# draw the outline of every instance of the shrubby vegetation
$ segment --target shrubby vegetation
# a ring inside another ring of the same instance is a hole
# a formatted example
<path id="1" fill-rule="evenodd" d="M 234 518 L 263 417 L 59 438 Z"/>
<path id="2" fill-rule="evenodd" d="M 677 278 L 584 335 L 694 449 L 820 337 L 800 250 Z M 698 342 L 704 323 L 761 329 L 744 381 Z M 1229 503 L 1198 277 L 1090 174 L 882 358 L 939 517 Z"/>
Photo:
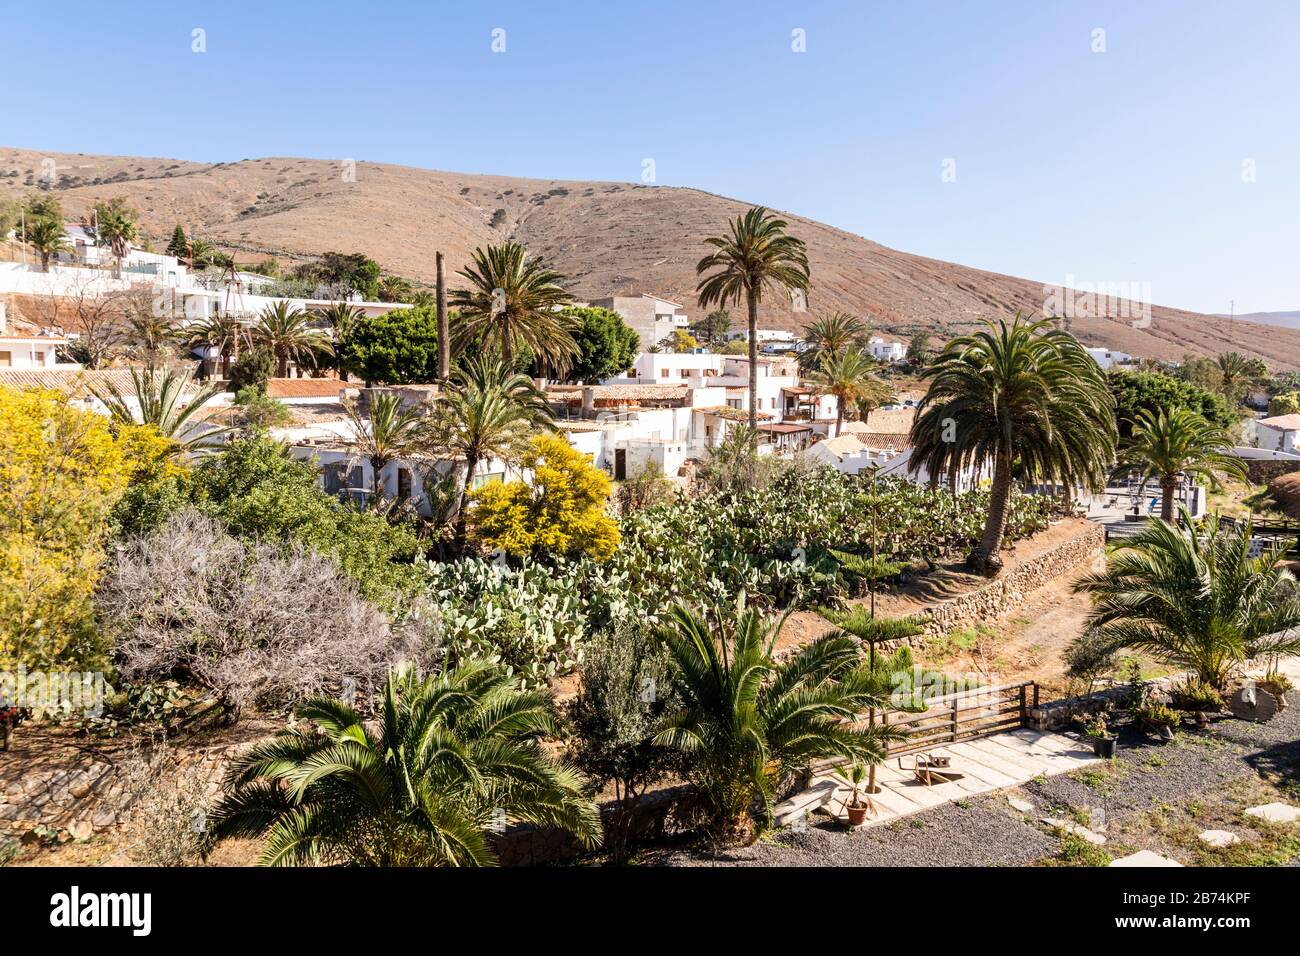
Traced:
<path id="1" fill-rule="evenodd" d="M 1178 407 L 1185 408 L 1224 428 L 1233 427 L 1240 418 L 1233 405 L 1219 395 L 1192 382 L 1157 372 L 1140 372 L 1113 370 L 1107 374 L 1109 385 L 1116 402 L 1116 414 L 1121 440 L 1131 437 L 1134 424 L 1143 410 L 1151 414 Z"/>
<path id="2" fill-rule="evenodd" d="M 414 307 L 409 309 L 397 309 L 379 316 L 358 318 L 348 326 L 336 348 L 336 361 L 341 370 L 360 379 L 367 384 L 387 384 L 392 385 L 434 382 L 438 377 L 438 344 L 436 311 L 432 308 Z"/>
<path id="3" fill-rule="evenodd" d="M 414 614 L 398 628 L 362 596 L 356 582 L 342 575 L 334 562 L 299 546 L 285 550 L 257 542 L 245 544 L 226 532 L 218 522 L 191 509 L 177 513 L 157 532 L 123 543 L 96 596 L 98 615 L 107 636 L 114 640 L 121 676 L 138 684 L 182 673 L 209 691 L 233 715 L 249 705 L 290 706 L 305 695 L 340 690 L 343 685 L 379 687 L 390 667 L 403 660 L 431 663 L 437 650 L 427 620 Z"/>

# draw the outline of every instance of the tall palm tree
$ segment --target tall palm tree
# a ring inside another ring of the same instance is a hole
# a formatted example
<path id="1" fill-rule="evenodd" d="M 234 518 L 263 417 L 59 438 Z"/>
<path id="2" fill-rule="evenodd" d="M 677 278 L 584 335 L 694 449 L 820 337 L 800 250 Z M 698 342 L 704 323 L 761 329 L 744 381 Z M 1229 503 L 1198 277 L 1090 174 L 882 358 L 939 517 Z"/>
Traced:
<path id="1" fill-rule="evenodd" d="M 851 348 L 866 348 L 870 337 L 870 329 L 867 324 L 854 315 L 840 310 L 817 318 L 806 327 L 804 337 L 808 347 L 799 357 L 800 366 L 805 371 L 811 371 L 819 367 L 826 358 Z"/>
<path id="2" fill-rule="evenodd" d="M 824 354 L 819 368 L 809 375 L 809 380 L 820 389 L 836 397 L 836 413 L 835 436 L 840 434 L 846 411 L 851 406 L 856 407 L 858 402 L 865 397 L 879 398 L 889 388 L 874 375 L 874 366 L 871 359 L 857 347 L 852 347 Z"/>
<path id="3" fill-rule="evenodd" d="M 546 266 L 539 257 L 528 257 L 523 245 L 513 242 L 474 249 L 472 264 L 457 273 L 470 282 L 469 288 L 452 290 L 449 304 L 459 310 L 452 333 L 453 343 L 458 351 L 473 341 L 484 351 L 498 350 L 507 364 L 513 364 L 517 347 L 526 346 L 541 361 L 562 373 L 579 353 L 572 332 L 578 322 L 571 316 L 559 310 L 573 299 L 562 287 L 564 276 Z"/>
<path id="4" fill-rule="evenodd" d="M 26 220 L 23 226 L 23 239 L 40 258 L 42 271 L 48 272 L 51 258 L 71 245 L 62 222 L 56 218 L 44 216 Z"/>
<path id="5" fill-rule="evenodd" d="M 333 350 L 328 338 L 312 326 L 313 314 L 293 306 L 286 300 L 281 300 L 263 309 L 252 331 L 253 342 L 263 345 L 275 356 L 277 366 L 276 377 L 287 377 L 290 360 L 300 365 L 314 365 L 319 356 L 331 354 Z"/>
<path id="6" fill-rule="evenodd" d="M 697 286 L 697 298 L 701 308 L 746 302 L 748 319 L 749 401 L 748 425 L 754 429 L 757 425 L 757 375 L 758 357 L 757 328 L 758 308 L 766 291 L 779 289 L 806 292 L 810 282 L 808 262 L 804 242 L 786 232 L 788 223 L 761 207 L 753 207 L 730 223 L 730 236 L 704 239 L 714 251 L 700 260 L 696 267 L 697 276 L 703 276 Z"/>
<path id="7" fill-rule="evenodd" d="M 93 217 L 88 223 L 91 227 L 97 243 L 107 246 L 114 257 L 114 278 L 121 278 L 122 260 L 129 253 L 131 244 L 138 240 L 139 236 L 134 213 L 121 197 L 116 197 L 110 201 L 97 203 L 93 208 Z"/>
<path id="8" fill-rule="evenodd" d="M 953 339 L 921 376 L 931 379 L 911 431 L 912 453 L 908 468 L 914 473 L 925 467 L 935 481 L 945 469 L 954 474 L 968 466 L 993 462 L 993 477 L 988 518 L 981 539 L 966 560 L 979 573 L 995 574 L 1003 567 L 999 553 L 1010 508 L 1013 470 L 1018 465 L 1025 482 L 1066 481 L 1097 489 L 1102 487 L 1117 441 L 1113 398 L 1104 373 L 1073 336 L 1061 330 L 1049 330 L 1049 321 L 1027 322 L 1018 313 L 1012 322 L 989 323 L 986 330 Z"/>
<path id="9" fill-rule="evenodd" d="M 209 839 L 266 838 L 259 863 L 278 866 L 337 864 L 369 866 L 488 866 L 496 863 L 487 832 L 515 821 L 565 829 L 587 847 L 599 846 L 601 831 L 598 811 L 584 793 L 585 777 L 547 754 L 539 739 L 558 733 L 548 694 L 518 690 L 499 667 L 475 660 L 440 675 L 421 679 L 411 668 L 400 669 L 387 679 L 377 727 L 340 700 L 314 696 L 298 707 L 298 716 L 314 726 L 283 731 L 273 740 L 256 745 L 232 764 L 227 777 L 228 793 L 214 811 Z"/>
<path id="10" fill-rule="evenodd" d="M 1286 546 L 1282 544 L 1251 558 L 1252 524 L 1249 520 L 1234 527 L 1220 526 L 1216 517 L 1197 527 L 1178 528 L 1164 521 L 1153 522 L 1138 534 L 1115 545 L 1106 570 L 1078 581 L 1074 590 L 1092 595 L 1094 606 L 1081 641 L 1093 641 L 1102 652 L 1131 649 L 1151 652 L 1168 664 L 1194 671 L 1202 681 L 1221 689 L 1245 660 L 1300 654 L 1300 585 L 1281 563 Z"/>
<path id="11" fill-rule="evenodd" d="M 674 605 L 660 634 L 678 670 L 677 686 L 685 706 L 667 718 L 654 742 L 680 750 L 686 760 L 685 777 L 695 784 L 709 811 L 711 831 L 722 840 L 744 840 L 752 836 L 756 810 L 760 824 L 768 822 L 774 793 L 781 780 L 823 758 L 836 758 L 867 763 L 883 761 L 892 732 L 882 726 L 866 727 L 858 719 L 872 707 L 886 707 L 875 680 L 862 668 L 856 642 L 845 636 L 828 636 L 803 647 L 796 655 L 777 662 L 772 651 L 782 620 L 766 620 L 756 607 L 747 605 L 742 591 L 733 610 L 714 610 L 715 624 L 684 604 Z"/>
<path id="12" fill-rule="evenodd" d="M 468 513 L 468 497 L 478 465 L 493 458 L 509 461 L 517 459 L 524 451 L 532 434 L 539 428 L 549 427 L 553 417 L 543 394 L 527 376 L 518 373 L 502 358 L 493 352 L 473 357 L 452 374 L 436 412 L 433 426 L 434 444 L 444 453 L 464 461 L 464 477 L 460 488 L 455 537 L 457 549 L 464 551 Z"/>
<path id="13" fill-rule="evenodd" d="M 351 443 L 354 452 L 367 459 L 372 468 L 374 476 L 373 504 L 376 510 L 382 510 L 384 495 L 383 470 L 394 461 L 427 450 L 432 442 L 430 418 L 424 409 L 412 405 L 403 407 L 401 395 L 391 392 L 371 394 L 367 414 L 362 414 L 353 402 L 344 405 L 355 436 Z"/>
<path id="14" fill-rule="evenodd" d="M 106 407 L 113 422 L 125 425 L 153 425 L 163 437 L 174 441 L 176 453 L 205 454 L 218 448 L 229 428 L 201 424 L 194 418 L 205 405 L 224 390 L 222 385 L 212 384 L 192 390 L 192 375 L 188 370 L 139 368 L 130 370 L 134 390 L 134 402 L 110 381 L 102 391 L 91 388 L 92 393 Z"/>
<path id="15" fill-rule="evenodd" d="M 209 317 L 184 329 L 190 347 L 210 347 L 218 350 L 217 378 L 229 378 L 231 367 L 239 358 L 240 348 L 248 341 L 249 335 L 248 331 L 236 317 L 229 313 L 215 313 Z"/>
<path id="16" fill-rule="evenodd" d="M 1132 439 L 1120 452 L 1120 464 L 1114 473 L 1116 477 L 1135 474 L 1141 477 L 1143 486 L 1150 480 L 1158 481 L 1162 493 L 1161 519 L 1172 522 L 1175 490 L 1180 474 L 1203 477 L 1215 486 L 1222 474 L 1244 479 L 1246 475 L 1245 463 L 1230 453 L 1234 443 L 1228 430 L 1209 421 L 1189 408 L 1177 407 L 1155 411 L 1139 409 L 1134 423 Z"/>

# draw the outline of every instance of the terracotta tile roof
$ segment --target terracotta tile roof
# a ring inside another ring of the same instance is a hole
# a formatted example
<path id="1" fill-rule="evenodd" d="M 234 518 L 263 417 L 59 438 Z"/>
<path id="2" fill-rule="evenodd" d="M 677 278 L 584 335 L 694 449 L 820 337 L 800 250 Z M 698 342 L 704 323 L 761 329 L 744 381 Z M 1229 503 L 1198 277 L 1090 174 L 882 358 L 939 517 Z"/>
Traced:
<path id="1" fill-rule="evenodd" d="M 357 387 L 357 383 L 347 383 L 336 377 L 327 377 L 323 378 L 271 378 L 267 384 L 267 396 L 278 399 L 295 398 L 311 398 L 338 397 L 342 389 L 348 387 Z"/>
<path id="2" fill-rule="evenodd" d="M 761 432 L 780 434 L 791 434 L 812 431 L 811 426 L 788 423 L 770 423 L 757 425 L 757 430 Z"/>
<path id="3" fill-rule="evenodd" d="M 22 370 L 0 369 L 0 384 L 18 388 L 34 388 L 60 390 L 75 399 L 83 398 L 90 394 L 92 388 L 107 392 L 113 386 L 124 396 L 135 395 L 135 386 L 128 368 L 89 370 L 78 369 L 70 370 L 40 369 Z M 192 386 L 186 391 L 194 391 L 196 387 Z"/>
<path id="4" fill-rule="evenodd" d="M 604 400 L 626 401 L 631 400 L 667 400 L 671 399 L 686 400 L 689 395 L 688 386 L 684 383 L 679 385 L 649 384 L 622 384 L 587 386 L 559 385 L 548 386 L 547 395 L 554 400 L 581 404 L 584 388 L 593 388 L 593 399 L 597 401 Z"/>
<path id="5" fill-rule="evenodd" d="M 864 432 L 860 432 L 853 435 L 864 447 L 874 450 L 888 450 L 899 452 L 911 447 L 910 439 L 908 434 L 899 434 Z"/>
<path id="6" fill-rule="evenodd" d="M 727 406 L 711 406 L 707 407 L 696 408 L 695 411 L 734 421 L 748 421 L 748 411 Z M 772 418 L 772 414 L 759 412 L 755 415 L 757 420 L 764 420 Z"/>
<path id="7" fill-rule="evenodd" d="M 845 433 L 852 432 L 856 434 L 868 433 L 901 434 L 910 432 L 917 412 L 912 408 L 902 408 L 900 409 L 881 409 L 871 412 L 866 422 L 846 422 L 842 428 Z"/>

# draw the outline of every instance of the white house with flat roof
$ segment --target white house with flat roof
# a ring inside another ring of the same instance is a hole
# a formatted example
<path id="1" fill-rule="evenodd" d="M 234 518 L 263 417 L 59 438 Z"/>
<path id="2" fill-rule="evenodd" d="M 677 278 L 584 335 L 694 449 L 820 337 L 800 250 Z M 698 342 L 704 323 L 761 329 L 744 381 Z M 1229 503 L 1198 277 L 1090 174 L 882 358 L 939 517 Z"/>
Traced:
<path id="1" fill-rule="evenodd" d="M 589 305 L 596 308 L 604 308 L 618 313 L 639 336 L 641 347 L 647 349 L 671 335 L 677 329 L 686 330 L 689 326 L 689 317 L 680 304 L 649 294 L 642 294 L 638 296 L 612 296 L 590 300 Z"/>
<path id="2" fill-rule="evenodd" d="M 1134 358 L 1130 354 L 1104 347 L 1086 347 L 1086 351 L 1098 364 L 1104 370 L 1109 370 L 1114 366 L 1131 364 Z"/>
<path id="3" fill-rule="evenodd" d="M 871 356 L 879 361 L 894 362 L 902 362 L 907 356 L 907 346 L 898 341 L 887 340 L 880 337 L 874 336 L 869 339 L 868 346 Z"/>
<path id="4" fill-rule="evenodd" d="M 1300 453 L 1300 414 L 1290 414 L 1255 420 L 1252 425 L 1258 449 L 1294 454 Z"/>

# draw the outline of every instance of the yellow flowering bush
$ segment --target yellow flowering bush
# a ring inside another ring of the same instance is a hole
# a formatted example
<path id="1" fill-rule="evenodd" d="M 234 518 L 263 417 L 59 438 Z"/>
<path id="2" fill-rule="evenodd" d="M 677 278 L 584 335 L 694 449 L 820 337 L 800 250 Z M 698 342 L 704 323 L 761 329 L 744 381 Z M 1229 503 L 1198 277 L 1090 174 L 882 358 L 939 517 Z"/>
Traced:
<path id="1" fill-rule="evenodd" d="M 545 555 L 569 557 L 586 556 L 602 562 L 613 555 L 619 543 L 618 525 L 606 510 L 611 488 L 610 478 L 560 436 L 548 433 L 534 437 L 520 465 L 534 474 L 532 484 L 516 481 L 492 483 L 473 492 L 470 518 L 475 542 L 516 557 Z"/>
<path id="2" fill-rule="evenodd" d="M 21 663 L 33 668 L 83 661 L 96 651 L 91 599 L 102 561 L 107 516 L 133 472 L 105 417 L 72 407 L 62 392 L 0 388 L 0 669 L 13 670 Z"/>

